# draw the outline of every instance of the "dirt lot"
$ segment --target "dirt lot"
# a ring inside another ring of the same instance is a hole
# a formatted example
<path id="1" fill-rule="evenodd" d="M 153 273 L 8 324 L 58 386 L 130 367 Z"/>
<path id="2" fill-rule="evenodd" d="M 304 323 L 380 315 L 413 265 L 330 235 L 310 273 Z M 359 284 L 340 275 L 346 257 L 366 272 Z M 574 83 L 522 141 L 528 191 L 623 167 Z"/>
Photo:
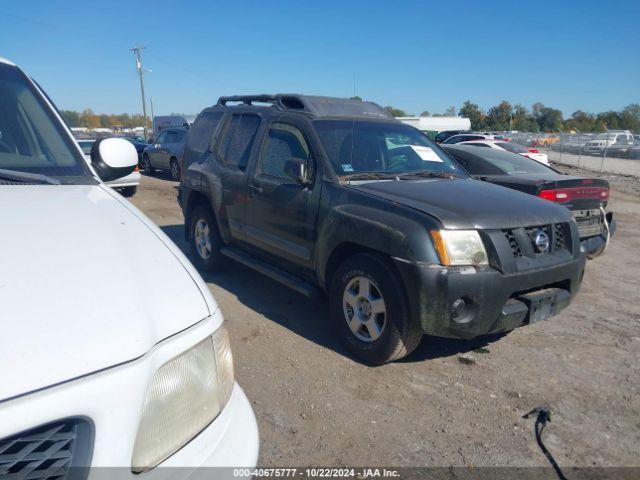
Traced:
<path id="1" fill-rule="evenodd" d="M 521 416 L 537 406 L 549 405 L 553 413 L 552 422 L 545 431 L 545 442 L 561 466 L 640 466 L 640 186 L 637 179 L 607 177 L 612 183 L 611 209 L 618 219 L 618 231 L 607 255 L 589 262 L 581 292 L 570 308 L 551 320 L 512 332 L 504 337 L 470 341 L 456 341 L 425 337 L 419 349 L 403 361 L 377 368 L 368 367 L 349 357 L 334 337 L 328 318 L 328 305 L 323 301 L 312 301 L 251 270 L 232 263 L 224 273 L 204 276 L 225 316 L 233 342 L 237 379 L 252 401 L 261 432 L 261 466 L 360 466 L 377 465 L 400 466 L 548 466 L 534 439 L 533 422 Z M 161 177 L 145 177 L 133 202 L 185 250 L 181 213 L 176 201 L 176 184 Z M 471 354 L 475 363 L 462 363 L 460 354 Z"/>

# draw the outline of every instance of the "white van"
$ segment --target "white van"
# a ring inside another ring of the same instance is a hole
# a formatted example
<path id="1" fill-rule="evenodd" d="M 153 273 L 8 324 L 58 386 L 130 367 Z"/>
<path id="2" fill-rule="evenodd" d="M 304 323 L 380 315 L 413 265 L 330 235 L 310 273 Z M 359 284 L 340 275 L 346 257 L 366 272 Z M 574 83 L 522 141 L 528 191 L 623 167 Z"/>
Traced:
<path id="1" fill-rule="evenodd" d="M 194 123 L 196 116 L 194 115 L 169 115 L 165 116 L 154 116 L 152 123 L 152 134 L 154 141 L 155 141 L 162 131 L 169 128 L 189 128 Z"/>
<path id="2" fill-rule="evenodd" d="M 229 338 L 218 306 L 197 271 L 162 231 L 125 199 L 102 182 L 129 174 L 138 162 L 134 145 L 120 138 L 101 139 L 89 166 L 76 142 L 45 94 L 18 67 L 0 58 L 0 251 L 3 257 L 0 272 L 0 366 L 0 476 L 6 472 L 18 478 L 85 478 L 87 467 L 117 466 L 128 476 L 153 469 L 166 476 L 162 467 L 190 467 L 170 470 L 172 479 L 192 475 L 194 468 L 205 466 L 254 467 L 258 458 L 258 431 L 252 408 L 240 387 L 235 382 Z M 230 469 L 216 472 L 216 478 L 237 473 Z"/>

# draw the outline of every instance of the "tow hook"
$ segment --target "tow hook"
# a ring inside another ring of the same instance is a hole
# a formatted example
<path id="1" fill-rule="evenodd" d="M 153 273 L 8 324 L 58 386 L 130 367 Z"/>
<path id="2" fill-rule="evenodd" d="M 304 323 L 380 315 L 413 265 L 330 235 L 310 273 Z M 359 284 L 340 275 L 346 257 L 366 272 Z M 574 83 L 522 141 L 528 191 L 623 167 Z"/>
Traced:
<path id="1" fill-rule="evenodd" d="M 608 248 L 610 241 L 610 228 L 606 213 L 602 205 L 599 210 L 601 211 L 606 233 L 605 242 L 602 248 L 597 251 L 591 253 L 587 255 L 587 259 L 593 259 L 605 253 Z"/>

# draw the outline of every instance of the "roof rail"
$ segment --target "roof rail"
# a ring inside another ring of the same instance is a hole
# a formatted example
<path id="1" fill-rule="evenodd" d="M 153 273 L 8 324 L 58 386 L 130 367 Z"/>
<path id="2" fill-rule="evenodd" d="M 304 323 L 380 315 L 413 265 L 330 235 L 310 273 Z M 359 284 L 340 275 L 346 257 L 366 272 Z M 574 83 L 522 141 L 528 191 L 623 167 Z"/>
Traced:
<path id="1" fill-rule="evenodd" d="M 285 109 L 308 110 L 308 107 L 303 100 L 303 95 L 287 94 L 278 94 L 274 95 L 268 94 L 260 94 L 258 95 L 246 95 L 224 96 L 220 97 L 218 101 L 218 105 L 225 105 L 229 102 L 239 102 L 248 105 L 252 105 L 255 103 L 270 103 L 279 108 Z"/>
<path id="2" fill-rule="evenodd" d="M 304 95 L 300 94 L 262 94 L 258 95 L 245 95 L 223 96 L 218 99 L 217 105 L 223 106 L 230 102 L 238 102 L 248 106 L 257 103 L 265 103 L 270 104 L 274 107 L 283 110 L 295 110 L 308 113 L 318 117 L 335 116 L 351 116 L 371 118 L 393 118 L 390 114 L 377 104 L 365 101 L 350 99 Z"/>

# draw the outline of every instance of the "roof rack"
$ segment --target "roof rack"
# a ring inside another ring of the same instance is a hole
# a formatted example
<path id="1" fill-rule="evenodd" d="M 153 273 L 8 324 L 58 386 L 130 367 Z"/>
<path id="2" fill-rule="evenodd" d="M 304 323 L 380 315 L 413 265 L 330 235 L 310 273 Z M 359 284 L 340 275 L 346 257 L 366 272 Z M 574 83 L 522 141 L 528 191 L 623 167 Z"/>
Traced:
<path id="1" fill-rule="evenodd" d="M 394 118 L 385 110 L 375 103 L 353 99 L 304 95 L 298 94 L 260 94 L 258 95 L 246 95 L 224 96 L 219 98 L 217 105 L 224 106 L 229 102 L 237 102 L 250 106 L 256 103 L 265 103 L 270 104 L 274 107 L 283 110 L 294 110 L 311 114 L 319 117 L 326 116 L 349 117 L 384 118 Z"/>

